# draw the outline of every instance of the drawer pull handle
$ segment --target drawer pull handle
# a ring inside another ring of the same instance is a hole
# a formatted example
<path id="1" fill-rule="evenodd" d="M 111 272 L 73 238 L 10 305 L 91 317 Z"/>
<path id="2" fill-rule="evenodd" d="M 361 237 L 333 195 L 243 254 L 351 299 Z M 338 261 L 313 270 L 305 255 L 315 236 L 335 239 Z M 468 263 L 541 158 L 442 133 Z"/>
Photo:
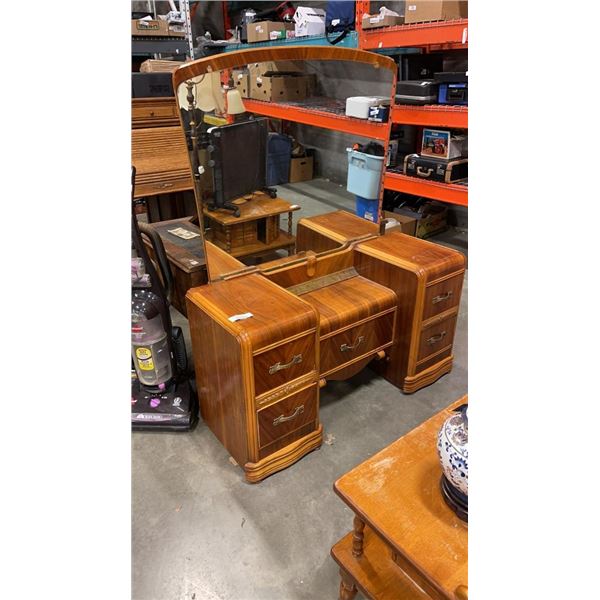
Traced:
<path id="1" fill-rule="evenodd" d="M 432 299 L 432 304 L 435 304 L 448 299 L 453 295 L 453 291 L 449 291 L 444 294 L 440 295 L 437 296 Z"/>
<path id="2" fill-rule="evenodd" d="M 304 405 L 301 405 L 296 408 L 292 414 L 286 417 L 283 414 L 277 417 L 273 421 L 273 426 L 276 426 L 280 424 L 294 419 L 300 414 L 304 412 Z"/>
<path id="3" fill-rule="evenodd" d="M 432 345 L 438 342 L 444 338 L 446 334 L 446 331 L 442 331 L 442 332 L 431 337 L 426 340 L 428 344 Z"/>
<path id="4" fill-rule="evenodd" d="M 269 374 L 273 375 L 279 371 L 289 368 L 294 365 L 302 362 L 302 354 L 297 354 L 299 355 L 294 355 L 290 362 L 283 364 L 279 362 L 269 367 Z"/>
<path id="5" fill-rule="evenodd" d="M 364 340 L 364 336 L 359 336 L 353 345 L 343 344 L 339 347 L 342 352 L 349 351 L 356 349 Z"/>

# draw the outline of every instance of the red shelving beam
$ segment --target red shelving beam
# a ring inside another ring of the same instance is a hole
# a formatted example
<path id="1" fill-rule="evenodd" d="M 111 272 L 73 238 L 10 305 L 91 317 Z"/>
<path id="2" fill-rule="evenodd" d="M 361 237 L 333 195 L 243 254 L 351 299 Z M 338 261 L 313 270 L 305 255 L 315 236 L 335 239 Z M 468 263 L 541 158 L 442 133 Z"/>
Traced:
<path id="1" fill-rule="evenodd" d="M 468 187 L 454 184 L 447 184 L 419 179 L 392 172 L 386 172 L 384 176 L 384 185 L 385 189 L 421 196 L 453 204 L 464 206 L 468 206 Z"/>
<path id="2" fill-rule="evenodd" d="M 369 50 L 382 48 L 436 46 L 455 49 L 468 47 L 467 35 L 468 27 L 468 19 L 456 19 L 449 21 L 439 21 L 396 26 L 365 30 L 361 30 L 359 40 L 360 48 Z"/>
<path id="3" fill-rule="evenodd" d="M 306 107 L 301 107 L 280 103 L 269 102 L 247 99 L 243 100 L 247 111 L 265 116 L 299 123 L 346 133 L 353 135 L 387 141 L 389 133 L 389 123 L 380 123 L 338 115 Z"/>
<path id="4" fill-rule="evenodd" d="M 468 128 L 468 108 L 465 106 L 427 105 L 423 106 L 401 105 L 396 105 L 392 107 L 392 123 L 430 127 Z"/>

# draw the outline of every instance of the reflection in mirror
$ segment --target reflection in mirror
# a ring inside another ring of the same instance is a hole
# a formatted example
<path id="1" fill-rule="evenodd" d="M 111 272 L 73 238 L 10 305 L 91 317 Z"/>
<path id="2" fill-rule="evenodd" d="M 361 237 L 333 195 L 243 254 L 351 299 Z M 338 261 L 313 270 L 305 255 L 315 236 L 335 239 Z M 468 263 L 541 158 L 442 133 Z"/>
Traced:
<path id="1" fill-rule="evenodd" d="M 209 279 L 253 265 L 265 273 L 311 255 L 342 247 L 349 241 L 378 234 L 382 167 L 387 153 L 387 122 L 395 78 L 394 63 L 389 59 L 371 54 L 370 62 L 361 62 L 354 56 L 368 54 L 350 50 L 346 60 L 243 60 L 240 52 L 222 55 L 207 68 L 181 67 L 179 71 L 191 74 L 178 84 L 176 95 L 190 155 L 198 214 L 207 245 L 206 251 Z M 322 227 L 339 229 L 338 239 L 324 238 L 318 234 Z M 211 269 L 211 261 L 218 262 L 222 268 Z M 228 66 L 217 70 L 219 60 Z M 235 260 L 222 258 L 222 252 Z"/>

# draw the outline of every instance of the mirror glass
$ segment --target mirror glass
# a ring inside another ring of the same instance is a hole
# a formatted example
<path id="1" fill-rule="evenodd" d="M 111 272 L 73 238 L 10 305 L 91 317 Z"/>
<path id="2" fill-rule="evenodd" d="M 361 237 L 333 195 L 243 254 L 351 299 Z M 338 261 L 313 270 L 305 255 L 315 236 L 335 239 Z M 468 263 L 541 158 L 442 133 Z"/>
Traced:
<path id="1" fill-rule="evenodd" d="M 176 94 L 195 179 L 195 193 L 200 225 L 205 239 L 247 266 L 259 265 L 263 271 L 274 261 L 279 264 L 289 256 L 292 260 L 310 251 L 318 254 L 344 244 L 343 237 L 327 246 L 313 245 L 302 224 L 340 221 L 340 210 L 366 218 L 370 231 L 379 231 L 376 222 L 380 206 L 380 178 L 387 151 L 388 121 L 396 69 L 381 66 L 382 58 L 374 54 L 373 64 L 352 60 L 267 60 L 248 62 L 243 58 L 248 52 L 237 52 L 199 60 L 179 70 L 186 73 L 202 73 L 186 79 L 177 86 Z M 364 236 L 362 224 L 353 235 L 351 226 L 345 238 Z M 220 61 L 232 66 L 218 70 L 213 66 Z M 210 271 L 211 252 L 206 252 L 208 266 Z M 190 66 L 201 63 L 203 68 L 194 70 Z"/>

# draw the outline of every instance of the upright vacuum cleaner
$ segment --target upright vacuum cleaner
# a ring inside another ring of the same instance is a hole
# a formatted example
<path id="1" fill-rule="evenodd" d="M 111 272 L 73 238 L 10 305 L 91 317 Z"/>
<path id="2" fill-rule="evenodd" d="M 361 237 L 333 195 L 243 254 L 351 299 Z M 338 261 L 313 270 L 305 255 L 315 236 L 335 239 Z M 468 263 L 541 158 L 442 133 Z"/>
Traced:
<path id="1" fill-rule="evenodd" d="M 133 365 L 132 374 L 131 417 L 133 430 L 148 430 L 185 431 L 191 429 L 197 420 L 198 408 L 197 397 L 191 388 L 188 372 L 185 344 L 181 328 L 172 326 L 169 310 L 170 298 L 173 287 L 172 276 L 160 236 L 145 223 L 137 223 L 133 193 L 135 182 L 135 168 L 132 168 L 132 302 L 131 307 L 132 359 Z M 142 234 L 149 238 L 161 274 L 163 285 L 144 245 Z"/>

